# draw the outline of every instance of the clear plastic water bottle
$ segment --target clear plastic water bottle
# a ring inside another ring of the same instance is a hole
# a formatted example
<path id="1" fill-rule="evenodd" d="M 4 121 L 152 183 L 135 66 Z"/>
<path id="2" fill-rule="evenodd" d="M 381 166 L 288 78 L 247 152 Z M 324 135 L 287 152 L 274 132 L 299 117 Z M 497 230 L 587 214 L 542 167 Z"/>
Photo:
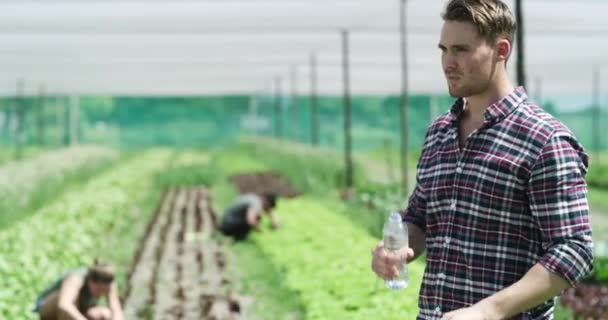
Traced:
<path id="1" fill-rule="evenodd" d="M 403 223 L 401 215 L 397 212 L 392 212 L 384 226 L 383 233 L 384 246 L 387 251 L 396 251 L 404 247 L 409 246 L 407 224 Z M 409 283 L 409 276 L 406 262 L 398 267 L 399 273 L 396 277 L 385 281 L 386 287 L 395 290 L 400 290 L 406 288 Z"/>

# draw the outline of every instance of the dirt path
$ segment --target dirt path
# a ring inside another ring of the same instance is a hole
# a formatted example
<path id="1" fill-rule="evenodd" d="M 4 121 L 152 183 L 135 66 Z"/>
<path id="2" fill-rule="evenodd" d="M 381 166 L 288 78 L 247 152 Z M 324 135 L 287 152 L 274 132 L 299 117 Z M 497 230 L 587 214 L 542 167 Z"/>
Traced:
<path id="1" fill-rule="evenodd" d="M 217 224 L 215 214 L 213 213 L 208 190 L 203 188 L 174 188 L 165 193 L 153 221 L 149 226 L 145 242 L 136 256 L 136 263 L 131 274 L 125 300 L 125 319 L 181 319 L 185 320 L 204 319 L 241 319 L 241 302 L 231 286 L 232 281 L 226 272 L 227 255 L 223 244 L 218 240 L 211 237 Z"/>
<path id="2" fill-rule="evenodd" d="M 266 172 L 255 172 L 243 173 L 231 176 L 230 180 L 235 186 L 241 194 L 246 193 L 255 193 L 260 194 L 269 193 L 273 193 L 282 197 L 291 198 L 299 195 L 298 193 L 294 188 L 287 180 L 275 172 L 268 171 Z"/>

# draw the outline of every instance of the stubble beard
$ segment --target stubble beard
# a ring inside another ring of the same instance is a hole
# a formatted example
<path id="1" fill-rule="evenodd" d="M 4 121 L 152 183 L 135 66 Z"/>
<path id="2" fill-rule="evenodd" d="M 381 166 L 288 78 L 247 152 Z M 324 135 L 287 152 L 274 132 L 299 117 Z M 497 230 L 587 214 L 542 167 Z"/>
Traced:
<path id="1" fill-rule="evenodd" d="M 460 86 L 456 85 L 450 85 L 448 82 L 448 87 L 450 96 L 457 98 L 464 98 L 473 96 L 481 94 L 488 90 L 489 85 L 487 83 L 469 84 L 464 84 Z"/>

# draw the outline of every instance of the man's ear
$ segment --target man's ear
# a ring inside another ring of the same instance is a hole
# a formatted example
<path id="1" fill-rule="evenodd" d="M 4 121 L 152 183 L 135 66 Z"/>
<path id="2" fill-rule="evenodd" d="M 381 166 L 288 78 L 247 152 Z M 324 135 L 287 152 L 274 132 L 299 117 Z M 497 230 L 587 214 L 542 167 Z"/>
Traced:
<path id="1" fill-rule="evenodd" d="M 496 44 L 496 48 L 497 58 L 498 61 L 507 61 L 509 58 L 511 54 L 512 50 L 512 46 L 509 40 L 505 39 L 499 39 Z"/>

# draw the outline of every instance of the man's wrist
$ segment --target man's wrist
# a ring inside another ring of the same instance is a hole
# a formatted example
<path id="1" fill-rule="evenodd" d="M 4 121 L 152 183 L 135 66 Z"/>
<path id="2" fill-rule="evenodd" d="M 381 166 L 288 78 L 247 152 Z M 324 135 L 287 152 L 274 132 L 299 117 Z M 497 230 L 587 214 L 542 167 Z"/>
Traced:
<path id="1" fill-rule="evenodd" d="M 474 307 L 481 311 L 485 315 L 485 319 L 490 320 L 500 320 L 505 319 L 506 315 L 504 313 L 501 309 L 499 305 L 495 300 L 497 300 L 492 296 L 489 297 L 478 302 Z"/>

